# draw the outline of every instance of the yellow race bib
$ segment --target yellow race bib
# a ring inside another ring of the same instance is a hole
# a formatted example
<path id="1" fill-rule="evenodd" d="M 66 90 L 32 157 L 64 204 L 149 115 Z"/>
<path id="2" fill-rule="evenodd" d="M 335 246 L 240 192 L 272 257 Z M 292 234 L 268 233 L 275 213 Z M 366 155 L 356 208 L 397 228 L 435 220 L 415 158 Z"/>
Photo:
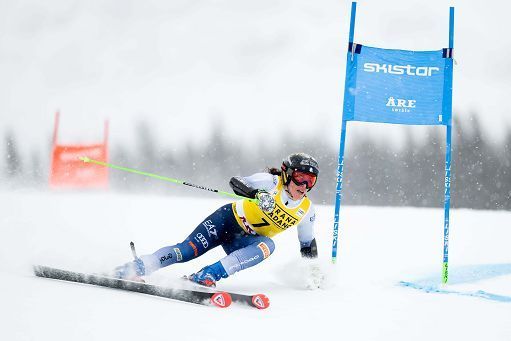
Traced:
<path id="1" fill-rule="evenodd" d="M 310 201 L 306 196 L 301 200 L 300 204 L 293 208 L 288 207 L 282 202 L 281 193 L 284 187 L 280 177 L 277 185 L 271 194 L 274 198 L 275 202 L 275 208 L 270 212 L 265 212 L 260 209 L 256 203 L 247 200 L 243 200 L 233 203 L 233 210 L 240 226 L 249 234 L 256 234 L 268 237 L 272 237 L 291 227 L 298 225 L 299 223 L 307 213 L 311 205 Z"/>

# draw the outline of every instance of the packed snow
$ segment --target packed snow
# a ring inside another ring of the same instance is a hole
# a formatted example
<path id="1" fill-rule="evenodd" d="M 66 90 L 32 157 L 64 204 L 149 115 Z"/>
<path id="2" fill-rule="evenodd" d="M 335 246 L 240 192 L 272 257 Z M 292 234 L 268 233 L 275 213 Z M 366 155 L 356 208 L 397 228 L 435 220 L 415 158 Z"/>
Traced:
<path id="1" fill-rule="evenodd" d="M 139 255 L 183 240 L 202 219 L 228 200 L 114 194 L 91 192 L 82 193 L 52 192 L 0 192 L 0 233 L 2 244 L 0 248 L 0 315 L 2 339 L 7 340 L 241 340 L 313 340 L 511 340 L 511 252 L 509 247 L 511 212 L 493 211 L 451 210 L 450 261 L 450 284 L 441 286 L 443 235 L 443 209 L 354 207 L 341 207 L 339 260 L 334 266 L 330 261 L 333 206 L 318 206 L 315 230 L 320 254 L 317 263 L 325 277 L 320 289 L 308 290 L 311 264 L 301 259 L 295 229 L 275 236 L 276 252 L 261 264 L 219 282 L 219 289 L 247 293 L 264 293 L 270 297 L 271 307 L 263 311 L 235 304 L 226 309 L 191 304 L 141 294 L 35 277 L 31 265 L 41 264 L 74 271 L 89 272 L 106 271 L 131 259 L 129 241 L 135 241 Z M 178 278 L 224 257 L 220 247 L 195 260 L 163 269 L 146 278 L 149 283 L 173 287 L 183 282 Z"/>

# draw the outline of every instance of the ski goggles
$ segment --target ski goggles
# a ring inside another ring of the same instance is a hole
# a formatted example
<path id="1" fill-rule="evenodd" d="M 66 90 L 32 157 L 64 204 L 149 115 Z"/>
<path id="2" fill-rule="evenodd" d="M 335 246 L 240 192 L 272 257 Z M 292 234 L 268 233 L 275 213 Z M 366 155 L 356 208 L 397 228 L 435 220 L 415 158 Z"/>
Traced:
<path id="1" fill-rule="evenodd" d="M 303 184 L 305 184 L 308 190 L 309 189 L 310 190 L 315 184 L 317 180 L 317 176 L 316 175 L 311 173 L 294 170 L 291 176 L 292 181 L 297 185 L 299 186 Z"/>

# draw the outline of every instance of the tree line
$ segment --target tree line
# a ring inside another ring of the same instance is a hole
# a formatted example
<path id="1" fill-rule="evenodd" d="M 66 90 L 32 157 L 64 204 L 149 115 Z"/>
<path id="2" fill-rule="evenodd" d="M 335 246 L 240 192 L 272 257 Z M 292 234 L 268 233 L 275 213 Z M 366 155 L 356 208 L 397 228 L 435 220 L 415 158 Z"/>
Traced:
<path id="1" fill-rule="evenodd" d="M 197 147 L 192 141 L 184 142 L 177 148 L 163 145 L 155 139 L 149 122 L 141 122 L 135 128 L 135 147 L 116 145 L 110 146 L 110 162 L 186 181 L 211 188 L 229 191 L 228 180 L 235 175 L 249 175 L 269 167 L 279 167 L 284 156 L 296 151 L 303 151 L 317 157 L 321 171 L 317 187 L 309 193 L 313 201 L 324 204 L 334 204 L 338 158 L 338 147 L 327 144 L 316 136 L 300 137 L 288 134 L 285 141 L 261 142 L 255 147 L 244 147 L 224 135 L 220 125 L 214 126 L 209 141 Z M 417 141 L 405 126 L 405 143 L 399 148 L 367 136 L 356 136 L 345 153 L 342 204 L 358 205 L 443 207 L 445 158 L 445 133 L 436 127 L 424 127 L 427 132 L 425 139 Z M 480 122 L 475 114 L 461 123 L 457 114 L 453 125 L 451 183 L 451 206 L 457 208 L 494 209 L 511 210 L 511 131 L 508 131 L 503 142 L 499 144 L 489 143 L 484 137 Z M 13 131 L 7 131 L 4 135 L 4 160 L 0 187 L 16 188 L 25 187 L 46 188 L 48 181 L 49 158 L 51 145 L 42 152 L 32 152 L 23 158 Z M 194 189 L 119 171 L 111 171 L 110 176 L 111 190 L 129 192 L 163 193 L 173 195 L 202 195 L 209 197 L 215 195 Z"/>

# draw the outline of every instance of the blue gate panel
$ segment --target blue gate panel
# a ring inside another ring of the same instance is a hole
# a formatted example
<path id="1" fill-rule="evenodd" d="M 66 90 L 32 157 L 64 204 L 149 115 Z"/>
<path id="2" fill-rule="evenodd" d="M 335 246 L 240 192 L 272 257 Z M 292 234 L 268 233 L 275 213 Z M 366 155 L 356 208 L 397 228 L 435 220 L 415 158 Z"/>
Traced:
<path id="1" fill-rule="evenodd" d="M 451 125 L 452 59 L 443 57 L 443 50 L 433 51 L 413 51 L 385 49 L 363 46 L 354 52 L 348 51 L 346 82 L 344 98 L 345 104 L 343 119 L 347 121 L 358 121 L 416 125 Z"/>

